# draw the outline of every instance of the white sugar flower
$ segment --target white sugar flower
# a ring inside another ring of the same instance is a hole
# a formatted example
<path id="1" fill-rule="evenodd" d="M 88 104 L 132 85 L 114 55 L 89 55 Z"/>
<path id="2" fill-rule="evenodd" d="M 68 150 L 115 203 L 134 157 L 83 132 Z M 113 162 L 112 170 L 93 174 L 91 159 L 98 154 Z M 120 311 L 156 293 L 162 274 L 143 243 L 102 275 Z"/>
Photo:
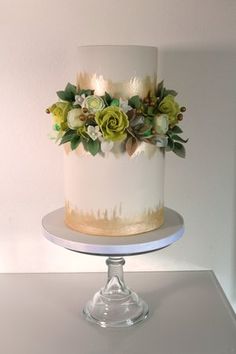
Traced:
<path id="1" fill-rule="evenodd" d="M 168 137 L 166 136 L 159 136 L 156 142 L 156 146 L 161 147 L 167 147 L 168 145 Z"/>
<path id="2" fill-rule="evenodd" d="M 74 105 L 78 105 L 78 103 L 81 107 L 83 103 L 83 101 L 84 101 L 86 97 L 85 94 L 81 94 L 83 95 L 75 95 L 75 100 Z"/>
<path id="3" fill-rule="evenodd" d="M 102 134 L 99 129 L 99 127 L 97 124 L 95 127 L 90 125 L 87 128 L 87 133 L 93 141 L 94 141 L 101 137 L 102 135 Z"/>
<path id="4" fill-rule="evenodd" d="M 121 97 L 119 100 L 119 106 L 126 114 L 130 109 L 131 111 L 132 107 L 128 105 L 128 100 L 123 100 Z"/>
<path id="5" fill-rule="evenodd" d="M 101 142 L 101 151 L 106 154 L 110 152 L 112 149 L 114 145 L 114 143 L 115 142 L 106 140 L 102 137 L 99 138 L 99 139 Z"/>

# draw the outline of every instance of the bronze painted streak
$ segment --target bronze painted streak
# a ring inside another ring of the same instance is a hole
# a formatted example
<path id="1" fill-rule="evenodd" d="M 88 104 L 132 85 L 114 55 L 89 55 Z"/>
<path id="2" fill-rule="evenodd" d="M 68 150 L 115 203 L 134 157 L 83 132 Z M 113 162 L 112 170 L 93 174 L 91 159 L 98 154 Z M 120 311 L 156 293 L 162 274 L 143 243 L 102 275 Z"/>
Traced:
<path id="1" fill-rule="evenodd" d="M 68 202 L 66 202 L 65 207 L 65 221 L 66 225 L 75 230 L 84 233 L 91 235 L 110 236 L 128 236 L 143 233 L 159 228 L 164 222 L 164 209 L 159 207 L 154 210 L 149 210 L 140 215 L 138 215 L 132 218 L 123 218 L 116 214 L 121 214 L 120 213 L 120 206 L 118 212 L 116 208 L 114 208 L 111 218 L 108 218 L 108 214 L 107 210 L 103 211 L 98 210 L 97 215 L 93 213 L 85 213 L 81 211 L 77 210 L 73 210 L 70 206 Z"/>

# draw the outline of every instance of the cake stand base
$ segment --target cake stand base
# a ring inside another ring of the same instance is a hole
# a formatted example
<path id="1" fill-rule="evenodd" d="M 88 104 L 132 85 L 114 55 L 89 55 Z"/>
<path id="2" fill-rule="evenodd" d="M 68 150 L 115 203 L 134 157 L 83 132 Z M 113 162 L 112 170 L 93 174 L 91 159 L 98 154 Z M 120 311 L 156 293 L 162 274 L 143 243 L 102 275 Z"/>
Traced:
<path id="1" fill-rule="evenodd" d="M 184 224 L 182 216 L 175 211 L 166 207 L 164 208 L 165 218 L 165 222 L 160 228 L 143 234 L 139 234 L 131 236 L 114 237 L 104 236 L 91 236 L 78 232 L 67 227 L 64 222 L 64 207 L 49 213 L 44 217 L 42 222 L 44 234 L 48 240 L 60 246 L 75 252 L 109 257 L 106 262 L 108 267 L 108 277 L 106 285 L 99 291 L 94 296 L 86 305 L 83 312 L 86 319 L 102 327 L 128 327 L 142 321 L 148 317 L 148 306 L 138 295 L 126 286 L 123 277 L 124 256 L 136 255 L 159 250 L 171 245 L 182 237 L 184 230 Z"/>
<path id="2" fill-rule="evenodd" d="M 109 257 L 106 262 L 108 266 L 108 279 L 106 285 L 94 295 L 93 299 L 87 303 L 83 311 L 86 319 L 103 327 L 128 327 L 142 321 L 148 317 L 148 305 L 134 292 L 125 285 L 123 277 L 123 266 L 125 262 L 124 258 L 120 257 Z"/>

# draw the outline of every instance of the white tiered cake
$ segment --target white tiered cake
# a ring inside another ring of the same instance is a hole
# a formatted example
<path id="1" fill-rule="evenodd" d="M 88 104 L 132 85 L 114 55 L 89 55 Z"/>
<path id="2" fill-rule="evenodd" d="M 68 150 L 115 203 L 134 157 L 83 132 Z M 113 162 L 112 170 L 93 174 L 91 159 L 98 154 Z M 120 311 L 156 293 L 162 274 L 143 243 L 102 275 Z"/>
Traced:
<path id="1" fill-rule="evenodd" d="M 131 156 L 124 152 L 123 142 L 116 142 L 112 150 L 107 154 L 93 156 L 85 151 L 81 143 L 76 150 L 71 151 L 70 147 L 65 145 L 64 154 L 65 189 L 65 221 L 68 226 L 74 229 L 87 234 L 112 236 L 131 235 L 149 231 L 161 226 L 164 220 L 163 211 L 164 165 L 164 149 L 142 141 L 135 153 Z M 157 48 L 141 46 L 87 46 L 79 47 L 78 70 L 78 85 L 86 89 L 94 89 L 96 94 L 102 96 L 107 90 L 113 97 L 125 99 L 132 96 L 138 95 L 143 98 L 147 95 L 149 91 L 153 92 L 156 88 L 157 70 Z"/>

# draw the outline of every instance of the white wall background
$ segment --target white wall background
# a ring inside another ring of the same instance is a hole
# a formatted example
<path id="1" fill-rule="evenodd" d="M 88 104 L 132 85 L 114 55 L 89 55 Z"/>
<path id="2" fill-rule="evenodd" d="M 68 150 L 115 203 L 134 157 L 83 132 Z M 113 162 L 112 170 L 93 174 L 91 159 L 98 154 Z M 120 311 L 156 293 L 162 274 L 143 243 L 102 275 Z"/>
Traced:
<path id="1" fill-rule="evenodd" d="M 183 123 L 186 136 L 190 137 L 187 159 L 182 160 L 169 153 L 167 157 L 166 186 L 166 204 L 184 214 L 186 225 L 185 237 L 173 246 L 157 253 L 127 258 L 126 270 L 159 270 L 214 269 L 232 304 L 236 298 L 236 225 L 235 220 L 236 198 L 235 188 L 236 110 L 236 2 L 232 0 L 102 0 L 98 1 L 62 0 L 0 0 L 0 157 L 1 161 L 0 184 L 0 272 L 28 272 L 105 271 L 104 259 L 73 253 L 55 246 L 44 239 L 41 233 L 41 217 L 48 212 L 63 205 L 62 157 L 59 149 L 47 137 L 51 127 L 49 116 L 44 113 L 45 108 L 55 100 L 55 91 L 62 88 L 69 81 L 75 81 L 76 66 L 76 49 L 78 45 L 95 44 L 137 44 L 159 46 L 159 77 L 165 79 L 167 85 L 180 91 L 179 100 L 189 108 Z"/>

